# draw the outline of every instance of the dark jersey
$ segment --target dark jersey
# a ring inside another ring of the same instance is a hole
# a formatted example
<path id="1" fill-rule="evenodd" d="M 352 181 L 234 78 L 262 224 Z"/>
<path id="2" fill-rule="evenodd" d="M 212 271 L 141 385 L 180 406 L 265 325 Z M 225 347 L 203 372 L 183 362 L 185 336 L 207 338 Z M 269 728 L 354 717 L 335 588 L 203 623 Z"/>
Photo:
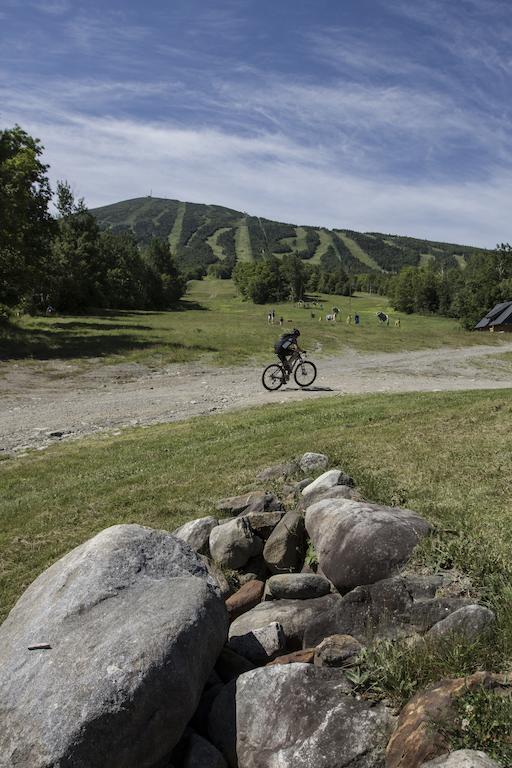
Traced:
<path id="1" fill-rule="evenodd" d="M 291 346 L 296 344 L 297 337 L 293 334 L 289 333 L 284 333 L 279 339 L 274 346 L 276 353 L 283 352 L 289 350 Z"/>

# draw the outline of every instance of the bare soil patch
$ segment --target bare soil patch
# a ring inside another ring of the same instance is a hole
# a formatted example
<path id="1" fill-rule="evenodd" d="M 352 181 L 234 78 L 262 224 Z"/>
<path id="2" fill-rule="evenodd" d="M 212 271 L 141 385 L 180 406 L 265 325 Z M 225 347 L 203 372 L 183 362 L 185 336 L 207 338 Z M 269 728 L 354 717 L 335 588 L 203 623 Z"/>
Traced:
<path id="1" fill-rule="evenodd" d="M 33 364 L 4 363 L 0 375 L 0 455 L 19 454 L 33 448 L 41 449 L 58 440 L 79 438 L 99 431 L 182 420 L 193 416 L 257 405 L 355 393 L 465 390 L 506 388 L 510 386 L 509 370 L 494 364 L 496 356 L 512 350 L 512 342 L 505 342 L 499 346 L 479 346 L 456 349 L 449 348 L 395 353 L 359 353 L 349 349 L 336 356 L 317 360 L 319 375 L 312 388 L 301 390 L 293 382 L 274 393 L 267 392 L 261 385 L 262 366 L 218 368 L 199 363 L 174 365 L 158 370 L 138 364 L 106 365 L 100 361 L 90 361 L 86 368 L 58 360 Z"/>

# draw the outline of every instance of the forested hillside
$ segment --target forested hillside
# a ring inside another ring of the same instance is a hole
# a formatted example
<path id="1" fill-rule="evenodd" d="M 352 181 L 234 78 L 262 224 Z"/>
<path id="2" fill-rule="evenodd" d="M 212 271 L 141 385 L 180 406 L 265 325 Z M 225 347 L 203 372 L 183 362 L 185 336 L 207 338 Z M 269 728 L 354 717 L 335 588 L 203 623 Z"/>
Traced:
<path id="1" fill-rule="evenodd" d="M 141 244 L 147 244 L 154 236 L 167 239 L 180 267 L 191 276 L 202 276 L 212 264 L 214 271 L 221 276 L 229 276 L 236 262 L 254 262 L 272 253 L 279 258 L 284 254 L 296 252 L 304 260 L 331 270 L 339 266 L 350 273 L 373 272 L 397 273 L 403 266 L 420 266 L 435 260 L 443 267 L 463 267 L 469 255 L 482 250 L 469 246 L 437 242 L 381 233 L 362 233 L 341 229 L 332 230 L 272 221 L 220 206 L 190 203 L 150 197 L 129 200 L 92 210 L 102 228 L 118 233 L 132 232 Z"/>

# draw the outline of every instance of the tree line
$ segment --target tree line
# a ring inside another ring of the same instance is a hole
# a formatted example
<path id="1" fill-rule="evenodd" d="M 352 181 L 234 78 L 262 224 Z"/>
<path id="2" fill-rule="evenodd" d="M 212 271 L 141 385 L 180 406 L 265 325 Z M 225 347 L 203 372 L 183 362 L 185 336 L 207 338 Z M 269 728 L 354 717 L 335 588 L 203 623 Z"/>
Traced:
<path id="1" fill-rule="evenodd" d="M 471 329 L 496 303 L 512 300 L 512 248 L 509 244 L 502 243 L 493 251 L 470 254 L 465 268 L 444 268 L 434 259 L 423 267 L 405 267 L 397 275 L 388 277 L 386 292 L 393 307 L 397 310 L 408 313 L 416 312 L 442 315 L 459 319 L 464 328 Z"/>
<path id="2" fill-rule="evenodd" d="M 349 295 L 351 285 L 349 277 L 340 264 L 333 266 L 330 262 L 312 265 L 302 259 L 297 252 L 283 254 L 280 259 L 271 254 L 255 262 L 237 262 L 233 270 L 233 279 L 242 296 L 259 304 L 289 300 L 296 301 L 303 299 L 306 294 L 317 291 L 341 295 Z"/>
<path id="3" fill-rule="evenodd" d="M 39 140 L 30 136 L 20 126 L 0 131 L 0 316 L 6 317 L 15 308 L 29 312 L 45 311 L 49 306 L 56 310 L 79 312 L 94 308 L 133 309 L 165 309 L 173 306 L 185 291 L 186 283 L 177 268 L 166 241 L 154 238 L 141 250 L 133 234 L 101 231 L 94 216 L 87 208 L 83 200 L 76 201 L 67 182 L 58 182 L 54 194 L 48 179 L 49 166 L 42 161 L 43 148 Z M 52 201 L 56 209 L 55 215 L 49 211 Z"/>

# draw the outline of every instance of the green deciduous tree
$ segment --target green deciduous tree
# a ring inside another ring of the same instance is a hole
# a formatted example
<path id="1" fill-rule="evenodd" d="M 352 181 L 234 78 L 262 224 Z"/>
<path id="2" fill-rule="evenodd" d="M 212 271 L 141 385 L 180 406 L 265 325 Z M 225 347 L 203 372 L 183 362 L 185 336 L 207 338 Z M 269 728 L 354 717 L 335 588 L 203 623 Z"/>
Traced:
<path id="1" fill-rule="evenodd" d="M 40 160 L 43 149 L 38 139 L 31 138 L 19 125 L 13 128 L 0 131 L 0 301 L 8 305 L 17 304 L 23 297 L 32 297 L 34 293 L 43 293 L 46 287 L 47 265 L 53 223 L 48 208 L 51 197 L 51 190 L 47 175 L 48 167 Z"/>

